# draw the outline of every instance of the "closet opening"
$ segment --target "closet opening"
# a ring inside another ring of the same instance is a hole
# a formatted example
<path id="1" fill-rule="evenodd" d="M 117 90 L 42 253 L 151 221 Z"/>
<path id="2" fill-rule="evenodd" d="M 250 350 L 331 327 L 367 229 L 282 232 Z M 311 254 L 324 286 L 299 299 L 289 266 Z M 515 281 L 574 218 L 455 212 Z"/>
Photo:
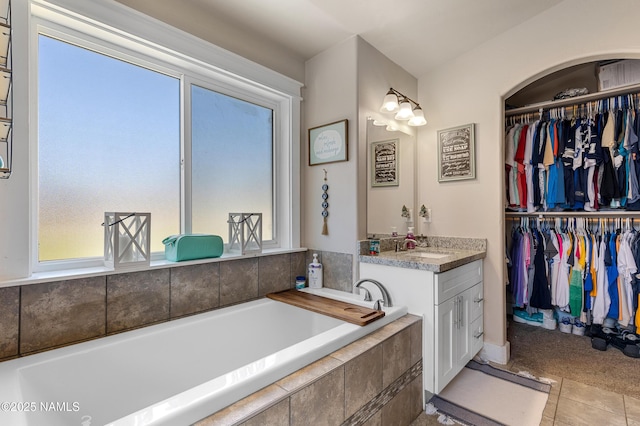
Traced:
<path id="1" fill-rule="evenodd" d="M 505 99 L 504 136 L 504 172 L 503 195 L 505 216 L 506 296 L 508 332 L 512 353 L 523 347 L 550 344 L 543 355 L 537 351 L 533 356 L 557 356 L 568 348 L 585 352 L 587 357 L 615 356 L 638 362 L 640 355 L 640 264 L 640 60 L 620 59 L 585 63 L 560 70 L 537 80 Z M 519 328 L 516 334 L 510 326 L 515 323 L 530 326 Z"/>

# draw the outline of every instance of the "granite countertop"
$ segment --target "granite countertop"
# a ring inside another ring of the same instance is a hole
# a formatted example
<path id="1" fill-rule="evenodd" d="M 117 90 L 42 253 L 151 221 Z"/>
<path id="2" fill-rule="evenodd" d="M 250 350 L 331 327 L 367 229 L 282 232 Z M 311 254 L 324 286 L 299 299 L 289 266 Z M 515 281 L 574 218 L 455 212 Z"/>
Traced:
<path id="1" fill-rule="evenodd" d="M 359 241 L 359 262 L 430 271 L 440 273 L 486 257 L 486 239 L 479 239 L 452 237 L 417 237 L 418 244 L 416 249 L 398 252 L 395 251 L 395 241 L 402 241 L 403 238 L 381 238 L 381 252 L 375 256 L 368 255 L 368 240 Z"/>

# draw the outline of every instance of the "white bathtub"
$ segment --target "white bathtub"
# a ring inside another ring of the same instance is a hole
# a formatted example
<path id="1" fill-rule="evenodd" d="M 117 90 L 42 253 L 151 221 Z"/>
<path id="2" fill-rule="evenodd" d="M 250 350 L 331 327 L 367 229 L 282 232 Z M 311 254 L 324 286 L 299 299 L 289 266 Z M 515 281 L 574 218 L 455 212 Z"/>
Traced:
<path id="1" fill-rule="evenodd" d="M 0 425 L 145 425 L 175 425 L 190 424 L 264 387 L 405 314 L 407 308 L 385 308 L 386 316 L 364 327 L 359 326 L 267 299 L 262 299 L 235 306 L 0 363 Z"/>

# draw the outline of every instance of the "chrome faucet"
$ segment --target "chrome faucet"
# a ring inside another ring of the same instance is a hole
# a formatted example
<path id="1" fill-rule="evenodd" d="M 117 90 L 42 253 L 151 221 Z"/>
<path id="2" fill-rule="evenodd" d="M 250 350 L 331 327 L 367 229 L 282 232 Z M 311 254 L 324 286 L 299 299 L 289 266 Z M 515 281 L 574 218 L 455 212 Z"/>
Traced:
<path id="1" fill-rule="evenodd" d="M 392 305 L 391 297 L 386 289 L 380 282 L 373 279 L 365 278 L 360 280 L 354 284 L 353 288 L 353 292 L 355 293 L 359 292 L 359 289 L 365 289 L 365 301 L 371 301 L 371 295 L 369 291 L 365 287 L 361 287 L 362 283 L 369 282 L 375 285 L 380 291 L 382 295 L 382 300 L 377 300 L 374 309 L 381 310 L 380 302 L 382 301 L 382 306 L 391 307 Z"/>
<path id="2" fill-rule="evenodd" d="M 417 241 L 414 239 L 405 239 L 402 245 L 403 249 L 403 250 L 407 250 L 407 244 L 411 242 L 412 243 L 417 244 Z"/>

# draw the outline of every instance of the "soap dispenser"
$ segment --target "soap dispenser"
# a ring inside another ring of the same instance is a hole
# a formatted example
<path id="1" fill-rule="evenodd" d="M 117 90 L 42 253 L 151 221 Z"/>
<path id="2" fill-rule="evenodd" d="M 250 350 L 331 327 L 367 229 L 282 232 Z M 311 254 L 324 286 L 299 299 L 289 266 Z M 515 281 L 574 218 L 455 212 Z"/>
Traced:
<path id="1" fill-rule="evenodd" d="M 318 260 L 318 254 L 314 253 L 313 256 L 313 261 L 309 265 L 308 271 L 309 279 L 309 288 L 323 288 L 323 269 L 322 265 Z"/>
<path id="2" fill-rule="evenodd" d="M 408 240 L 415 240 L 414 232 L 414 228 L 412 227 L 408 227 L 408 230 L 406 238 Z M 412 241 L 408 241 L 407 244 L 407 249 L 415 249 L 415 243 Z"/>

